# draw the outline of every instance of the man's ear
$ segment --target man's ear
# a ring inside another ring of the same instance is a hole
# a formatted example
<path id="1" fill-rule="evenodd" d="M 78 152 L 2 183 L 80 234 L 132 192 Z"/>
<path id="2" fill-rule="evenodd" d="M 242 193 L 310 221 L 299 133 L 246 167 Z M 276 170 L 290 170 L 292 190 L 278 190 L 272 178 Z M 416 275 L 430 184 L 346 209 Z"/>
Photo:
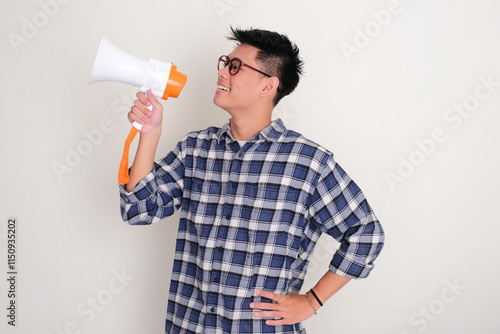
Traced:
<path id="1" fill-rule="evenodd" d="M 277 90 L 279 86 L 279 79 L 276 77 L 271 77 L 267 79 L 267 82 L 261 92 L 261 96 L 267 96 L 272 95 L 273 97 L 276 93 L 277 95 Z"/>

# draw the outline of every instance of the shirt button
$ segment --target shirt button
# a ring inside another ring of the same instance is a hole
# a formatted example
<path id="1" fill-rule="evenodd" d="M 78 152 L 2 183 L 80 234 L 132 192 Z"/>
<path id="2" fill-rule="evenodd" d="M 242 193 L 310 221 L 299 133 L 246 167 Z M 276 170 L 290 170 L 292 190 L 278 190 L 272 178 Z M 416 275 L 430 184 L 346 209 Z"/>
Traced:
<path id="1" fill-rule="evenodd" d="M 237 154 L 238 159 L 239 158 L 242 158 L 243 156 L 243 152 L 242 154 L 241 152 Z"/>
<path id="2" fill-rule="evenodd" d="M 216 283 L 219 283 L 220 282 L 220 278 L 218 277 L 216 277 L 212 280 Z"/>
<path id="3" fill-rule="evenodd" d="M 232 183 L 232 188 L 237 188 L 237 184 L 236 183 Z"/>
<path id="4" fill-rule="evenodd" d="M 211 313 L 215 313 L 215 307 L 211 307 L 210 311 Z"/>
<path id="5" fill-rule="evenodd" d="M 224 218 L 226 218 L 226 220 L 230 220 L 230 216 L 228 215 Z"/>

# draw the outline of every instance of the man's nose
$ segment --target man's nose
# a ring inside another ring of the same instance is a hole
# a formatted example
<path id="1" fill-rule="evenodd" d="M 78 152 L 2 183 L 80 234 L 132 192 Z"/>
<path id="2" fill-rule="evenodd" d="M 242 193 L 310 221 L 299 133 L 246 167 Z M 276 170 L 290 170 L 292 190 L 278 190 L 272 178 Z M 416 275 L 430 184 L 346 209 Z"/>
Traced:
<path id="1" fill-rule="evenodd" d="M 220 70 L 218 72 L 218 76 L 224 78 L 228 78 L 230 74 L 229 73 L 229 66 L 226 66 L 224 67 Z"/>

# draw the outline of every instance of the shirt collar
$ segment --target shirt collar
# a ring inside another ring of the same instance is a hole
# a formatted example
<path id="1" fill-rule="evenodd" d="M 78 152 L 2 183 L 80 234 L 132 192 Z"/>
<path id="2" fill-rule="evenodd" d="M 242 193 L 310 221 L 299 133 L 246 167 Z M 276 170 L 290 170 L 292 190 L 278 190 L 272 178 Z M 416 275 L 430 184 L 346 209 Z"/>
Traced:
<path id="1" fill-rule="evenodd" d="M 265 128 L 258 133 L 256 135 L 252 140 L 253 141 L 257 140 L 262 139 L 273 142 L 277 141 L 280 136 L 287 130 L 281 119 L 278 118 L 272 122 Z M 230 119 L 224 126 L 217 131 L 216 136 L 218 143 L 220 143 L 224 136 L 228 136 L 232 141 L 236 141 L 235 140 L 231 133 L 230 128 Z"/>

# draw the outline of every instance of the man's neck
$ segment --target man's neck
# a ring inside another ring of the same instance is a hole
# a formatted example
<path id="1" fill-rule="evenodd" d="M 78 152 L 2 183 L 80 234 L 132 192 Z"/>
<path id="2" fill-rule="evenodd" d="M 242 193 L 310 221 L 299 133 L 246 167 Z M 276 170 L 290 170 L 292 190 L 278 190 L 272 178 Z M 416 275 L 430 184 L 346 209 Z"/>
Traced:
<path id="1" fill-rule="evenodd" d="M 255 135 L 265 128 L 271 123 L 271 119 L 270 115 L 265 117 L 257 117 L 253 116 L 245 117 L 244 116 L 232 117 L 230 125 L 231 132 L 235 140 L 246 141 L 253 139 Z"/>

